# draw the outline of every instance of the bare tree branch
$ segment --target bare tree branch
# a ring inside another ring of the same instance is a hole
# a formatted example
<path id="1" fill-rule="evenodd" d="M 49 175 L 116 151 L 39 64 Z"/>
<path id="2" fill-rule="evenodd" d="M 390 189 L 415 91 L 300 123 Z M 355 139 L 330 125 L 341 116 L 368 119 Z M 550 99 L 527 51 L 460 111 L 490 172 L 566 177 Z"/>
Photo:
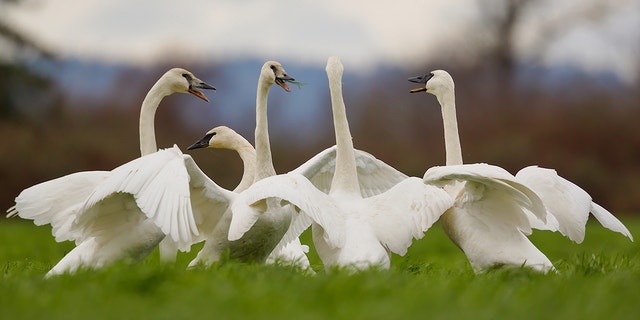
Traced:
<path id="1" fill-rule="evenodd" d="M 20 48 L 30 49 L 41 55 L 46 58 L 52 60 L 56 59 L 56 54 L 52 51 L 25 36 L 13 28 L 4 23 L 5 22 L 0 21 L 0 37 L 4 38 L 15 45 Z"/>
<path id="2" fill-rule="evenodd" d="M 18 30 L 13 26 L 6 22 L 6 19 L 0 19 L 0 38 L 3 38 L 19 49 L 27 49 L 31 50 L 45 58 L 52 60 L 56 59 L 56 55 L 53 51 L 38 43 Z M 27 1 L 22 0 L 0 0 L 0 8 L 10 5 L 16 5 Z"/>

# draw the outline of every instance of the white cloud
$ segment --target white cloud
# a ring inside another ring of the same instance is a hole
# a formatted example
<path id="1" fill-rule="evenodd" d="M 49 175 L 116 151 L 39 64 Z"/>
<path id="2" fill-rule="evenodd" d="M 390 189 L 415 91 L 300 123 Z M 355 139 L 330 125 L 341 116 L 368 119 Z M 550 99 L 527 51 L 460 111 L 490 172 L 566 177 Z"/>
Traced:
<path id="1" fill-rule="evenodd" d="M 390 2 L 329 0 L 325 1 L 293 0 L 272 1 L 254 0 L 228 1 L 193 0 L 188 1 L 146 0 L 137 1 L 121 0 L 102 1 L 94 0 L 42 0 L 17 6 L 5 6 L 3 17 L 62 54 L 141 64 L 152 63 L 166 55 L 222 61 L 235 57 L 256 57 L 323 65 L 329 55 L 340 55 L 345 64 L 354 70 L 367 70 L 381 63 L 404 65 L 423 62 L 440 54 L 446 44 L 445 53 L 460 57 L 474 53 L 468 47 L 479 36 L 469 31 L 468 26 L 478 22 L 478 4 L 473 0 L 428 1 L 420 0 L 401 0 Z M 618 32 L 634 26 L 614 24 L 618 19 L 611 18 L 611 23 L 605 25 L 605 36 L 613 36 L 608 40 L 592 36 L 602 29 L 589 29 L 590 35 L 577 35 L 575 30 L 569 30 L 560 43 L 554 45 L 545 59 L 553 63 L 578 62 L 587 68 L 606 69 L 618 72 L 631 69 L 637 57 L 637 48 L 615 50 L 620 41 L 629 42 L 629 32 L 638 36 L 638 31 L 622 31 L 627 36 L 621 36 Z M 518 40 L 526 57 L 528 43 L 535 35 L 535 23 L 544 23 L 535 18 L 550 10 L 538 10 L 538 15 L 525 21 Z M 603 42 L 612 47 L 594 51 L 587 55 L 573 48 L 596 45 L 601 46 Z M 636 8 L 639 6 L 620 0 L 621 12 L 632 11 L 622 6 Z M 628 70 L 622 77 L 628 80 L 634 77 Z M 634 17 L 627 20 L 637 21 L 638 9 Z"/>
<path id="2" fill-rule="evenodd" d="M 455 24 L 442 28 L 446 21 L 441 21 L 441 15 L 432 13 L 442 10 L 450 12 L 466 0 L 453 1 L 448 4 L 434 1 L 401 1 L 392 5 L 365 1 L 260 1 L 256 0 L 238 1 L 218 1 L 192 0 L 187 2 L 146 0 L 141 2 L 120 0 L 104 1 L 43 0 L 35 5 L 10 8 L 8 16 L 22 29 L 42 40 L 55 49 L 66 54 L 145 63 L 151 61 L 160 52 L 179 47 L 183 53 L 205 57 L 210 56 L 224 59 L 236 56 L 279 56 L 311 63 L 325 63 L 327 55 L 336 54 L 342 55 L 345 62 L 352 60 L 356 67 L 368 67 L 386 58 L 393 63 L 418 56 L 415 52 L 424 52 L 448 33 L 442 30 L 454 29 Z"/>

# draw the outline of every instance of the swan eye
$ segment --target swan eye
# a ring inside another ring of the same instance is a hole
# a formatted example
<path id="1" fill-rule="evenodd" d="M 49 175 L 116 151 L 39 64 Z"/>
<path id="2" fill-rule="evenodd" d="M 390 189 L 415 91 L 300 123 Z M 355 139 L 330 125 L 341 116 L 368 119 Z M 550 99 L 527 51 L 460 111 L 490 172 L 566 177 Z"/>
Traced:
<path id="1" fill-rule="evenodd" d="M 270 65 L 270 67 L 275 73 L 276 69 L 276 66 L 274 65 Z"/>
<path id="2" fill-rule="evenodd" d="M 189 82 L 193 79 L 191 75 L 187 73 L 183 73 L 182 76 Z"/>

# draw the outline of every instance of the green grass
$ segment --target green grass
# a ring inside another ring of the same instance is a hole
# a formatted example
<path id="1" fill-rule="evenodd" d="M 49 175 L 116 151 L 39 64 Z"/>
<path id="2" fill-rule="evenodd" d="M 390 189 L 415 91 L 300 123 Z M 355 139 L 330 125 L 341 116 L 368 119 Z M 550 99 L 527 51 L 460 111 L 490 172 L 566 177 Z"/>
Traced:
<path id="1" fill-rule="evenodd" d="M 195 247 L 190 253 L 180 255 L 176 265 L 160 265 L 156 252 L 138 265 L 119 264 L 99 271 L 82 271 L 72 276 L 66 275 L 46 280 L 41 277 L 73 246 L 69 243 L 55 243 L 48 227 L 36 227 L 27 221 L 11 220 L 0 224 L 0 265 L 2 272 L 0 283 L 0 318 L 5 319 L 187 319 L 191 318 L 252 319 L 511 319 L 636 319 L 640 313 L 640 251 L 637 244 L 594 223 L 588 225 L 587 236 L 583 244 L 575 244 L 556 233 L 538 232 L 531 238 L 554 263 L 560 272 L 556 274 L 541 275 L 522 269 L 493 271 L 479 275 L 474 274 L 460 251 L 451 243 L 438 226 L 433 227 L 422 240 L 416 241 L 404 257 L 394 256 L 390 270 L 374 270 L 353 274 L 340 270 L 324 272 L 316 255 L 310 257 L 317 274 L 312 276 L 284 266 L 250 265 L 229 261 L 207 269 L 185 271 L 185 267 L 200 246 Z M 634 235 L 640 236 L 640 219 L 623 219 Z M 306 232 L 302 242 L 310 242 Z"/>

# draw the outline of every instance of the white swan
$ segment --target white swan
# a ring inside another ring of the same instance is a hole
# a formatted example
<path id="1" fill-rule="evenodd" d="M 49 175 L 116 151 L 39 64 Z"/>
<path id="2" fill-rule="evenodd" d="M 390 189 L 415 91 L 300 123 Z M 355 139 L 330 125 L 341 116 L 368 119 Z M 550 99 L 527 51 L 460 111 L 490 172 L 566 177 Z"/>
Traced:
<path id="1" fill-rule="evenodd" d="M 446 162 L 447 166 L 430 168 L 425 174 L 424 179 L 428 183 L 450 181 L 456 182 L 447 186 L 447 190 L 456 197 L 456 205 L 447 211 L 441 218 L 442 227 L 448 235 L 465 253 L 470 263 L 477 272 L 493 267 L 502 265 L 519 266 L 525 265 L 541 271 L 548 271 L 553 269 L 551 262 L 522 233 L 530 234 L 531 227 L 546 226 L 550 229 L 560 221 L 565 221 L 569 218 L 563 215 L 565 211 L 576 215 L 576 210 L 564 210 L 570 207 L 581 207 L 579 215 L 584 216 L 586 207 L 596 207 L 586 193 L 579 196 L 581 189 L 556 175 L 554 171 L 533 167 L 525 168 L 515 177 L 501 168 L 484 164 L 463 165 L 461 148 L 458 133 L 455 106 L 454 81 L 446 71 L 437 70 L 425 76 L 410 78 L 411 82 L 422 83 L 426 86 L 411 90 L 412 93 L 425 91 L 436 96 L 441 106 L 445 133 Z M 561 231 L 580 239 L 584 236 L 584 218 L 580 231 L 575 229 L 577 224 L 569 225 L 562 223 Z M 616 219 L 600 210 L 595 209 L 598 215 L 610 225 L 615 225 L 619 230 L 621 225 Z M 570 227 L 570 233 L 564 232 Z M 531 190 L 537 194 L 532 195 Z"/>
<path id="2" fill-rule="evenodd" d="M 446 166 L 429 168 L 423 178 L 427 183 L 442 182 L 452 182 L 444 188 L 455 198 L 456 204 L 448 210 L 440 219 L 443 229 L 456 245 L 462 249 L 475 271 L 479 272 L 498 266 L 525 266 L 545 272 L 554 268 L 548 258 L 533 245 L 525 235 L 531 232 L 527 211 L 531 212 L 541 220 L 546 221 L 546 211 L 540 199 L 529 189 L 519 184 L 513 176 L 501 168 L 484 164 L 463 165 L 461 148 L 458 134 L 456 117 L 454 85 L 452 78 L 442 71 L 436 71 L 426 76 L 413 78 L 408 81 L 426 84 L 410 92 L 426 91 L 436 96 L 441 106 L 444 128 L 446 156 Z"/>
<path id="3" fill-rule="evenodd" d="M 404 254 L 414 238 L 420 238 L 423 234 L 452 203 L 451 198 L 440 188 L 425 185 L 420 178 L 408 178 L 394 169 L 382 169 L 382 176 L 390 177 L 394 185 L 390 189 L 384 186 L 379 189 L 389 189 L 374 196 L 366 197 L 358 170 L 358 162 L 351 138 L 342 97 L 341 80 L 343 68 L 338 57 L 330 57 L 326 69 L 329 80 L 336 137 L 335 168 L 328 194 L 324 193 L 326 187 L 317 188 L 299 171 L 263 179 L 253 184 L 232 207 L 234 214 L 229 236 L 234 237 L 248 229 L 256 218 L 264 215 L 264 202 L 282 199 L 286 203 L 290 203 L 313 220 L 313 238 L 315 246 L 325 267 L 342 266 L 358 270 L 374 266 L 390 268 L 390 252 Z M 315 162 L 313 158 L 303 169 L 313 167 Z M 365 181 L 373 179 L 366 172 L 363 176 Z"/>
<path id="4" fill-rule="evenodd" d="M 201 148 L 222 148 L 234 150 L 238 153 L 243 163 L 243 174 L 240 182 L 233 191 L 235 193 L 240 193 L 247 189 L 253 182 L 255 174 L 256 152 L 253 146 L 243 137 L 231 129 L 225 126 L 220 126 L 214 128 L 207 132 L 203 138 L 186 149 L 191 150 Z M 230 223 L 232 214 L 230 210 L 226 210 L 216 225 L 208 226 L 200 225 L 199 228 L 203 239 L 207 241 L 206 248 L 203 248 L 198 255 L 189 265 L 192 267 L 201 263 L 207 266 L 219 258 L 220 253 L 229 248 L 231 256 L 235 256 L 237 246 L 232 245 L 228 239 L 228 230 Z M 308 246 L 304 245 L 296 238 L 277 252 L 273 250 L 267 259 L 267 263 L 275 263 L 276 261 L 287 264 L 294 264 L 304 269 L 310 269 L 309 260 L 305 254 L 309 250 Z"/>
<path id="5" fill-rule="evenodd" d="M 111 171 L 98 171 L 80 172 L 42 183 L 24 190 L 16 199 L 16 205 L 8 210 L 8 217 L 17 215 L 26 219 L 32 219 L 36 225 L 51 224 L 53 228 L 52 232 L 57 241 L 74 240 L 77 246 L 62 259 L 47 275 L 51 275 L 73 271 L 80 267 L 100 267 L 124 258 L 140 259 L 147 255 L 165 235 L 147 216 L 163 216 L 168 214 L 159 214 L 160 210 L 152 209 L 147 202 L 146 207 L 139 204 L 149 196 L 151 186 L 165 191 L 170 189 L 171 183 L 164 187 L 155 185 L 149 181 L 169 182 L 172 178 L 169 174 L 154 170 L 164 170 L 164 162 L 168 156 L 175 155 L 176 148 L 155 154 L 156 146 L 153 120 L 155 112 L 162 98 L 175 92 L 190 93 L 208 102 L 205 95 L 196 89 L 215 89 L 194 76 L 191 72 L 180 68 L 175 68 L 168 71 L 153 85 L 142 104 L 140 119 L 140 144 L 142 157 Z M 180 194 L 172 199 L 184 205 Z M 138 183 L 134 186 L 127 183 Z M 174 231 L 174 237 L 179 234 Z M 165 204 L 169 201 L 162 199 Z M 165 226 L 165 230 L 172 231 Z"/>

